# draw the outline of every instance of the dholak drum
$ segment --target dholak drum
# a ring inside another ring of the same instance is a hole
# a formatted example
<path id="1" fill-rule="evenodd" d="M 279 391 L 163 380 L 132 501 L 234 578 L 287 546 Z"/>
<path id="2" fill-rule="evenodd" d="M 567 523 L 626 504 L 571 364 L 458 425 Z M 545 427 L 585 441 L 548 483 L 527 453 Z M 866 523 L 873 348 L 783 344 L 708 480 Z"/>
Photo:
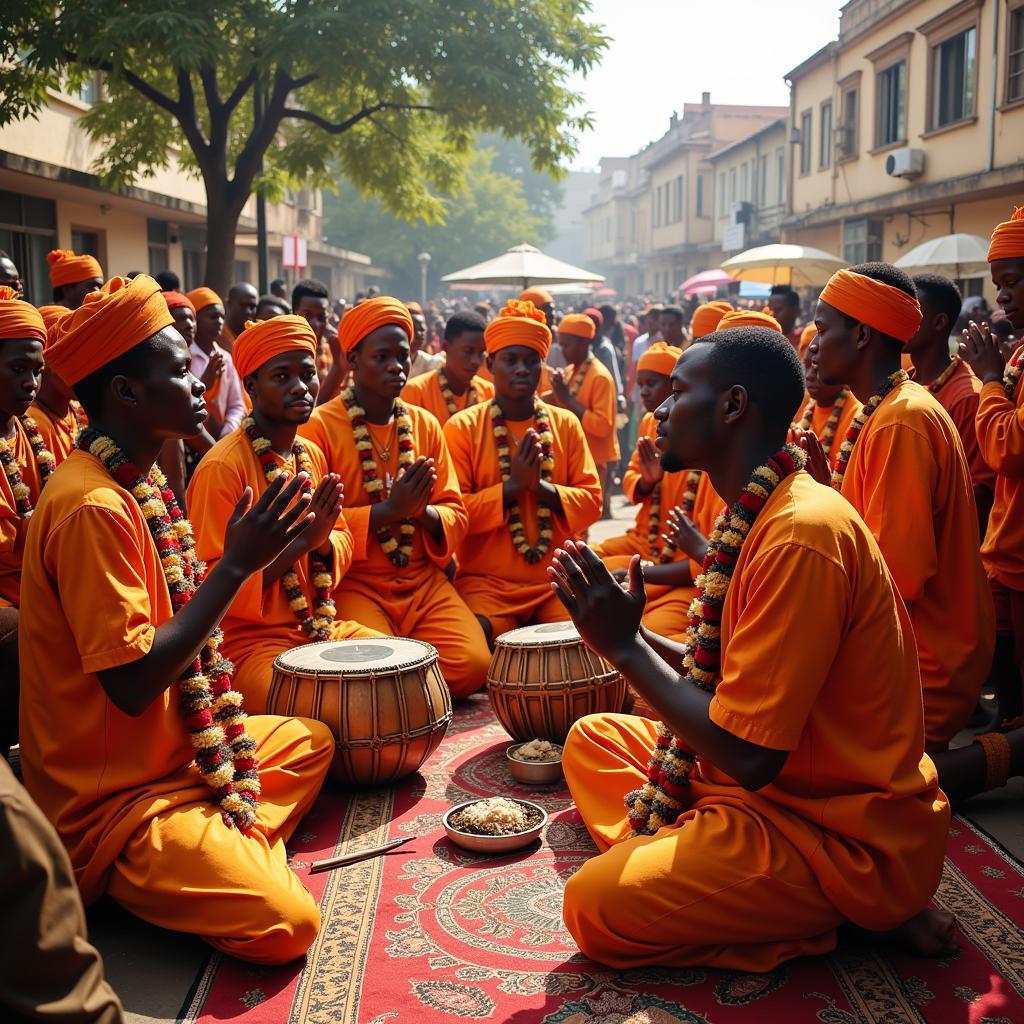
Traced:
<path id="1" fill-rule="evenodd" d="M 350 787 L 387 785 L 416 771 L 441 742 L 452 718 L 451 694 L 438 666 L 438 653 L 432 645 L 412 639 L 384 637 L 379 638 L 310 643 L 285 652 L 276 659 L 268 702 L 269 714 L 319 719 L 331 728 L 337 744 L 329 775 L 333 780 Z"/>
<path id="2" fill-rule="evenodd" d="M 658 721 L 660 717 L 647 702 L 644 698 L 639 695 L 631 686 L 627 686 L 627 693 L 623 708 L 624 713 L 638 716 Z"/>
<path id="3" fill-rule="evenodd" d="M 620 673 L 585 645 L 571 621 L 518 628 L 498 636 L 487 678 L 488 694 L 493 708 L 502 725 L 517 740 L 526 741 L 537 737 L 562 744 L 575 720 L 592 713 L 621 711 L 626 693 L 626 684 Z"/>

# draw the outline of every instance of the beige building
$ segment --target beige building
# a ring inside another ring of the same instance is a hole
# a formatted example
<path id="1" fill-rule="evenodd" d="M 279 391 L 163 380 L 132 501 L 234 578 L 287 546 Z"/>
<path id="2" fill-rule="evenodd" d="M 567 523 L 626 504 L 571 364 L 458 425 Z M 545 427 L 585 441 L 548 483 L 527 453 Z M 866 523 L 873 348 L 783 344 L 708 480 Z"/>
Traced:
<path id="1" fill-rule="evenodd" d="M 169 168 L 159 169 L 137 186 L 112 191 L 103 187 L 92 171 L 98 151 L 78 123 L 101 87 L 99 77 L 78 95 L 53 92 L 38 118 L 0 127 L 0 249 L 9 253 L 21 270 L 30 298 L 40 304 L 50 300 L 46 252 L 57 247 L 96 255 L 108 276 L 136 271 L 154 273 L 167 269 L 177 272 L 188 290 L 202 283 L 206 243 L 205 196 L 201 180 L 185 173 L 172 153 Z M 348 296 L 385 276 L 366 256 L 323 243 L 323 214 L 321 196 L 315 189 L 290 194 L 285 202 L 268 205 L 269 275 L 293 281 L 302 276 L 322 279 L 336 296 Z M 235 278 L 257 282 L 255 200 L 251 199 L 242 216 L 237 239 Z M 307 240 L 307 266 L 299 271 L 282 269 L 283 236 L 296 234 Z"/>
<path id="2" fill-rule="evenodd" d="M 955 231 L 985 236 L 1024 199 L 1024 0 L 852 0 L 842 8 L 839 36 L 785 76 L 791 84 L 789 195 L 788 214 L 784 222 L 784 239 L 820 247 L 853 262 L 875 259 L 894 261 L 920 242 Z M 969 293 L 980 293 L 985 279 L 980 274 L 960 281 Z"/>

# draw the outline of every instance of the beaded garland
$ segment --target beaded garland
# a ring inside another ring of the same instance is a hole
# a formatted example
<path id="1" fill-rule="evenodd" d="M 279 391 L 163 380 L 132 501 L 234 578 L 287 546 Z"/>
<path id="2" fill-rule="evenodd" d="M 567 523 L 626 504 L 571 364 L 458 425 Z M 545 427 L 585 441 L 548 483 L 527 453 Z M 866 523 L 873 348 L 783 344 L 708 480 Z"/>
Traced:
<path id="1" fill-rule="evenodd" d="M 720 633 L 724 602 L 742 545 L 761 510 L 781 481 L 804 465 L 805 454 L 794 445 L 788 444 L 755 471 L 735 504 L 719 516 L 710 538 L 702 573 L 696 581 L 697 594 L 690 607 L 683 662 L 684 679 L 705 690 L 714 691 L 720 678 L 722 655 Z M 633 835 L 653 835 L 662 827 L 674 822 L 683 810 L 682 803 L 697 757 L 662 721 L 657 725 L 657 742 L 649 763 L 647 781 L 643 787 L 627 794 L 625 800 Z"/>
<path id="2" fill-rule="evenodd" d="M 233 665 L 219 653 L 223 635 L 219 628 L 212 632 L 199 654 L 179 680 L 179 706 L 189 732 L 199 772 L 214 793 L 226 825 L 245 831 L 254 823 L 261 793 L 255 742 L 245 731 L 245 715 L 242 694 L 232 688 Z M 182 513 L 161 471 L 154 465 L 147 477 L 125 456 L 112 439 L 88 427 L 78 436 L 77 447 L 97 457 L 118 484 L 130 492 L 140 507 L 159 554 L 174 613 L 187 605 L 205 578 L 206 565 L 196 556 L 192 526 Z"/>
<path id="3" fill-rule="evenodd" d="M 652 500 L 649 509 L 649 518 L 648 539 L 651 552 L 657 550 L 660 527 L 660 497 L 661 483 L 652 491 Z M 681 508 L 685 515 L 692 518 L 698 489 L 702 475 L 702 471 L 690 470 L 685 482 Z M 672 561 L 678 546 L 675 536 L 661 535 L 661 549 L 658 558 L 659 563 L 664 564 Z"/>
<path id="4" fill-rule="evenodd" d="M 15 501 L 15 509 L 20 519 L 27 519 L 32 515 L 33 509 L 29 488 L 23 481 L 17 461 L 6 438 L 0 436 L 0 464 L 11 487 Z M 46 447 L 45 442 L 34 420 L 27 414 L 18 418 L 30 444 L 39 470 L 41 487 L 45 484 L 55 467 L 55 459 Z"/>
<path id="5" fill-rule="evenodd" d="M 1024 353 L 1024 346 L 1020 346 L 1014 353 L 1004 371 L 1003 382 L 1004 391 L 1008 399 L 1014 401 L 1017 387 L 1024 369 L 1021 360 Z"/>
<path id="6" fill-rule="evenodd" d="M 890 375 L 882 389 L 868 400 L 854 419 L 841 446 L 831 481 L 832 488 L 841 490 L 844 477 L 855 445 L 862 429 L 869 418 L 878 406 L 891 391 L 909 379 L 908 374 L 901 369 Z"/>
<path id="7" fill-rule="evenodd" d="M 378 504 L 385 499 L 384 484 L 378 472 L 365 411 L 356 401 L 354 389 L 350 387 L 342 392 L 341 398 L 349 414 L 356 448 L 360 456 L 364 487 L 372 504 Z M 382 549 L 396 568 L 406 568 L 412 553 L 416 526 L 413 519 L 401 519 L 398 540 L 394 537 L 391 527 L 386 525 L 376 531 L 376 537 Z M 412 421 L 407 409 L 397 400 L 394 405 L 394 417 L 397 425 L 398 463 L 399 470 L 408 469 L 415 460 Z"/>
<path id="8" fill-rule="evenodd" d="M 570 397 L 575 398 L 581 389 L 595 358 L 592 351 L 590 351 L 580 366 L 574 372 L 568 387 Z"/>
<path id="9" fill-rule="evenodd" d="M 539 503 L 537 507 L 538 527 L 538 537 L 536 547 L 531 547 L 527 539 L 518 502 L 509 509 L 509 527 L 514 547 L 529 564 L 534 564 L 542 559 L 549 549 L 553 535 L 551 524 L 552 512 L 548 507 Z M 554 466 L 553 449 L 554 440 L 545 405 L 534 397 L 534 423 L 542 450 L 541 469 L 541 481 L 550 482 Z M 508 481 L 511 473 L 511 455 L 505 418 L 497 401 L 492 399 L 489 409 L 493 427 L 502 482 Z"/>
<path id="10" fill-rule="evenodd" d="M 928 387 L 931 394 L 937 395 L 959 368 L 962 363 L 962 358 L 958 355 L 954 355 L 949 364 L 942 372 Z"/>
<path id="11" fill-rule="evenodd" d="M 822 431 L 821 442 L 826 458 L 830 458 L 842 410 L 848 398 L 849 392 L 847 388 L 843 387 L 838 394 L 830 414 Z M 799 427 L 805 431 L 810 431 L 817 404 L 813 399 L 805 407 Z"/>
<path id="12" fill-rule="evenodd" d="M 314 589 L 315 607 L 312 613 L 294 566 L 289 567 L 281 576 L 281 582 L 290 607 L 310 641 L 322 641 L 330 639 L 330 627 L 335 618 L 336 610 L 332 597 L 333 578 L 329 561 L 315 552 L 309 552 L 311 582 Z M 249 416 L 243 420 L 241 425 L 247 436 L 268 484 L 272 483 L 283 470 L 275 457 L 269 440 L 262 436 L 253 418 Z M 297 437 L 291 446 L 297 472 L 305 472 L 312 481 L 314 475 L 311 462 L 305 447 Z"/>
<path id="13" fill-rule="evenodd" d="M 459 411 L 454 394 L 451 388 L 443 365 L 437 370 L 437 379 L 440 390 L 450 417 L 454 415 Z M 465 409 L 478 403 L 478 394 L 474 384 L 471 380 L 466 392 Z"/>

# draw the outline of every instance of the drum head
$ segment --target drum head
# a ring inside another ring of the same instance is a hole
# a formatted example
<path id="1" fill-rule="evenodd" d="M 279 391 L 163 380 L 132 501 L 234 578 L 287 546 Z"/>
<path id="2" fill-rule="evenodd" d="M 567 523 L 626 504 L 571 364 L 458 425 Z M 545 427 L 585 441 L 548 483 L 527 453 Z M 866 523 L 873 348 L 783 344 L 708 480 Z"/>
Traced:
<path id="1" fill-rule="evenodd" d="M 300 646 L 283 653 L 277 658 L 275 664 L 284 670 L 336 676 L 363 676 L 371 673 L 406 669 L 433 662 L 438 658 L 436 649 L 427 643 L 407 638 L 380 637 L 374 638 L 318 642 Z"/>
<path id="2" fill-rule="evenodd" d="M 580 643 L 579 633 L 571 621 L 532 625 L 518 628 L 500 635 L 495 644 L 509 646 L 543 646 Z"/>

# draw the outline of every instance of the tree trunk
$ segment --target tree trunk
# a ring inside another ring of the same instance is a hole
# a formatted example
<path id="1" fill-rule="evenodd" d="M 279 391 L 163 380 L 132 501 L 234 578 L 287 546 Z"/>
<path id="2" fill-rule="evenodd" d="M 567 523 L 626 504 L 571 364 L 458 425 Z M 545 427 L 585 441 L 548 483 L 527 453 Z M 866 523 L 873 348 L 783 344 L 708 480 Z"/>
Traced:
<path id="1" fill-rule="evenodd" d="M 243 205 L 230 202 L 224 194 L 228 182 L 222 182 L 219 189 L 213 189 L 207 186 L 207 247 L 204 280 L 205 284 L 226 300 L 228 290 L 235 282 L 235 237 Z"/>

